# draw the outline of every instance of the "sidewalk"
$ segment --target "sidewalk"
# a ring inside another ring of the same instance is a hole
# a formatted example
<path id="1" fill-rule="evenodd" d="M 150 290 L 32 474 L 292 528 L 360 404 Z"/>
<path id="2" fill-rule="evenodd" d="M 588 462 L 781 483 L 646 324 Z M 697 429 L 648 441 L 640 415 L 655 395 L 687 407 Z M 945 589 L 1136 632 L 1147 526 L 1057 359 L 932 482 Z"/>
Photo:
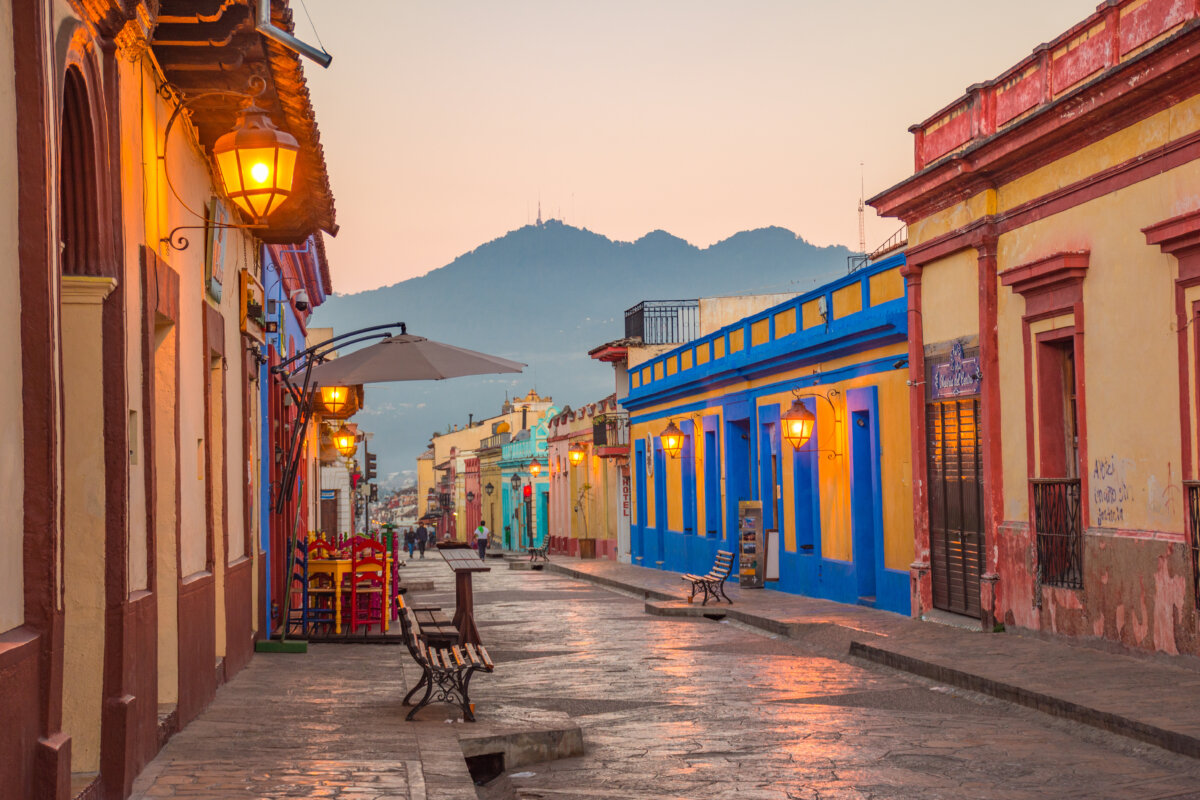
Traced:
<path id="1" fill-rule="evenodd" d="M 726 585 L 734 604 L 686 604 L 687 586 L 676 573 L 602 560 L 586 561 L 553 555 L 548 570 L 645 596 L 647 612 L 670 616 L 715 614 L 795 640 L 827 655 L 859 657 L 951 685 L 989 695 L 1155 745 L 1180 754 L 1200 759 L 1200 662 L 1185 656 L 1170 664 L 1167 657 L 1123 655 L 1088 645 L 1015 634 L 991 634 L 898 616 L 889 612 L 767 590 L 742 590 L 735 584 Z"/>

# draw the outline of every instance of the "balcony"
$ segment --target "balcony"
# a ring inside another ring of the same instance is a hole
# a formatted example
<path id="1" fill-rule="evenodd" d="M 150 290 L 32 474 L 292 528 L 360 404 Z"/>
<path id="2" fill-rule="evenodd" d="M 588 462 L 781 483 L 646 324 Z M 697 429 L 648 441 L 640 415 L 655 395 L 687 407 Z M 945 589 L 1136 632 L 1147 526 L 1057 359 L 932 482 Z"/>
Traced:
<path id="1" fill-rule="evenodd" d="M 1033 490 L 1039 578 L 1041 585 L 1075 589 L 1083 589 L 1082 562 L 1082 536 L 1080 512 L 1080 481 L 1076 479 L 1036 479 L 1030 481 Z"/>
<path id="2" fill-rule="evenodd" d="M 596 456 L 603 458 L 622 457 L 628 457 L 630 452 L 629 447 L 629 432 L 628 415 L 622 412 L 595 415 L 593 422 L 593 444 Z"/>
<path id="3" fill-rule="evenodd" d="M 688 342 L 700 335 L 699 300 L 675 300 L 653 301 L 647 300 L 625 311 L 625 336 L 629 338 L 638 337 L 646 344 L 670 344 Z"/>

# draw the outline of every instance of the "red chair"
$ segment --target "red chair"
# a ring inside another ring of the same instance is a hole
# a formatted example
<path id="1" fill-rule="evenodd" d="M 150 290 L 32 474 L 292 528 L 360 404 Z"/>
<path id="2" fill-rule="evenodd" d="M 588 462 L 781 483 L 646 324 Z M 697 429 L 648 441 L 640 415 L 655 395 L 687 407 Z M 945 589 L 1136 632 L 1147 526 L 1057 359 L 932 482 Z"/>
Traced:
<path id="1" fill-rule="evenodd" d="M 351 572 L 343 589 L 350 594 L 350 607 L 349 629 L 353 631 L 361 626 L 369 630 L 370 625 L 379 624 L 381 633 L 384 625 L 384 597 L 387 590 L 386 550 L 382 543 L 363 537 L 354 537 L 351 544 Z"/>

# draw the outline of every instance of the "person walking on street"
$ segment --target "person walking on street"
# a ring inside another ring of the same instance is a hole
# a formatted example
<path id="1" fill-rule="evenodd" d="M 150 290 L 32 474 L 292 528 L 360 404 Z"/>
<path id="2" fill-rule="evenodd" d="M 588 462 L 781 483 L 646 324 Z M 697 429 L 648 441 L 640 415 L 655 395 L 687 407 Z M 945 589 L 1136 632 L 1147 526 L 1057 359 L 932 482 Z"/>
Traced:
<path id="1" fill-rule="evenodd" d="M 415 545 L 416 544 L 414 532 L 412 528 L 406 528 L 404 535 L 404 544 L 408 552 L 409 559 L 413 557 Z"/>
<path id="2" fill-rule="evenodd" d="M 490 533 L 490 531 L 481 520 L 475 532 L 476 543 L 480 560 L 485 559 Z"/>
<path id="3" fill-rule="evenodd" d="M 424 560 L 426 547 L 428 541 L 429 535 L 428 531 L 423 524 L 417 528 L 415 536 L 417 546 L 420 552 L 420 558 Z"/>

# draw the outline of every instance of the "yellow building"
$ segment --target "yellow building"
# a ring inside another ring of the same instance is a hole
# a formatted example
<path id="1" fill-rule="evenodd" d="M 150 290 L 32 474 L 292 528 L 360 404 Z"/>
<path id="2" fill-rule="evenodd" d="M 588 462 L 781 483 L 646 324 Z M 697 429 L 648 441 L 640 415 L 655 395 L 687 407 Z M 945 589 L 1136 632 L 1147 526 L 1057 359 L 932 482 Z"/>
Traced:
<path id="1" fill-rule="evenodd" d="M 905 283 L 900 273 L 904 255 L 894 255 L 813 291 L 733 322 L 636 366 L 629 374 L 628 394 L 621 403 L 629 411 L 633 482 L 632 556 L 634 563 L 684 572 L 707 572 L 719 549 L 738 553 L 737 575 L 748 585 L 765 580 L 768 587 L 908 613 L 912 533 L 909 426 L 907 404 Z M 794 401 L 816 428 L 797 448 L 786 439 Z M 667 434 L 678 430 L 678 448 Z"/>
<path id="2" fill-rule="evenodd" d="M 1148 650 L 1198 653 L 1196 537 L 1198 423 L 1196 319 L 1200 290 L 1200 192 L 1200 49 L 1196 5 L 1123 0 L 1104 4 L 1091 17 L 913 128 L 917 173 L 870 201 L 880 212 L 908 223 L 908 262 L 916 555 L 912 570 L 916 614 L 936 608 L 982 618 L 985 628 L 997 623 L 1073 635 L 1103 637 Z"/>

